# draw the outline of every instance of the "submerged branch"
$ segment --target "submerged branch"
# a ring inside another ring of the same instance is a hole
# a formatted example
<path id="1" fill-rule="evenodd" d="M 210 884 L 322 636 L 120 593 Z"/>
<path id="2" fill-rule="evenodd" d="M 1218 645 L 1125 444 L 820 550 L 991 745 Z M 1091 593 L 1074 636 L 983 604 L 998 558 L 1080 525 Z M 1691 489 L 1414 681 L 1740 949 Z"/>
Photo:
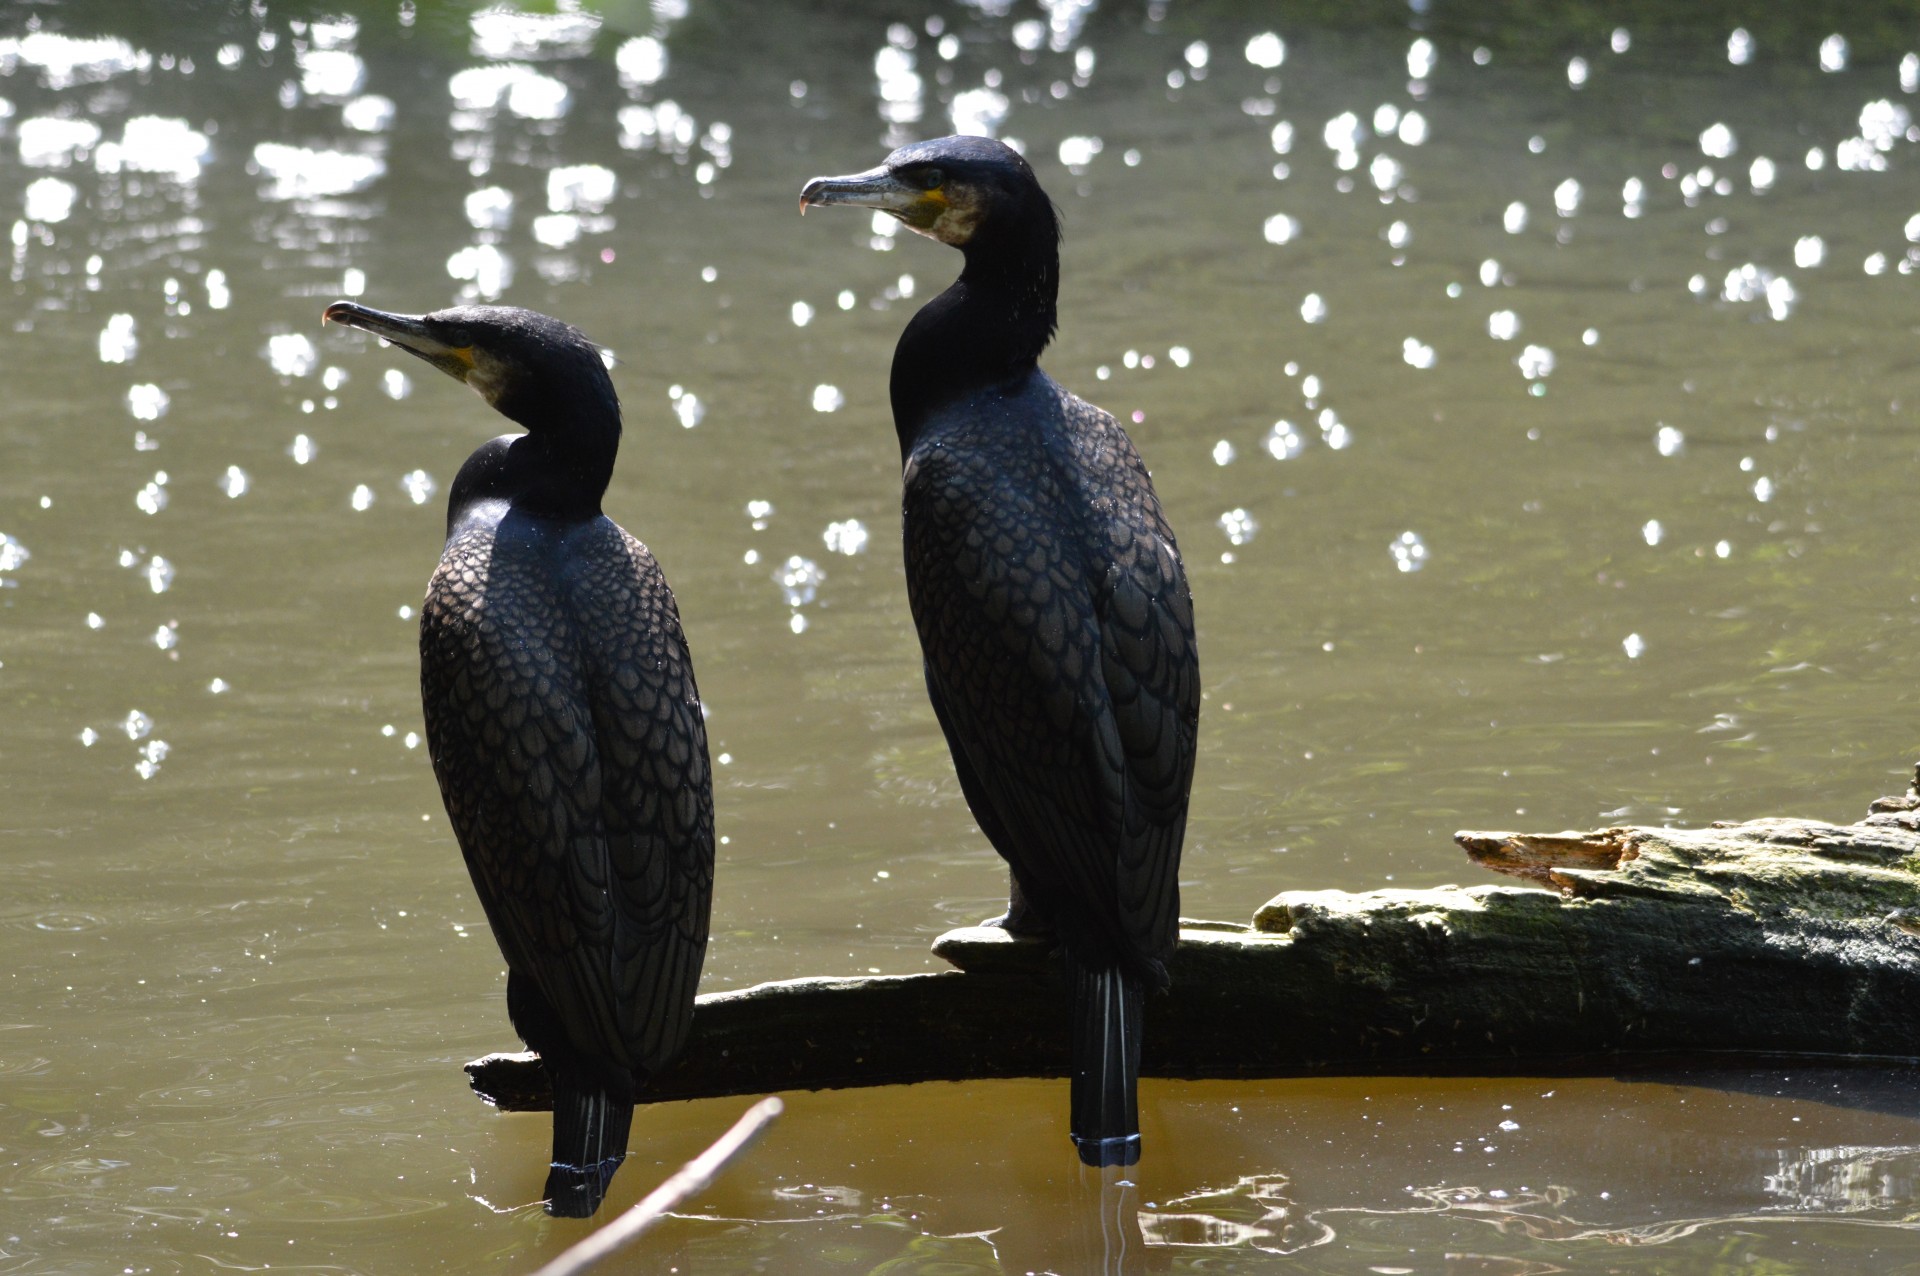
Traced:
<path id="1" fill-rule="evenodd" d="M 1248 926 L 1184 921 L 1168 994 L 1150 999 L 1143 1073 L 1163 1077 L 1242 1077 L 1329 1073 L 1609 1069 L 1622 1054 L 1678 1052 L 1908 1056 L 1920 1054 L 1920 789 L 1874 802 L 1866 820 L 1846 826 L 1777 817 L 1695 830 L 1628 827 L 1547 835 L 1464 831 L 1455 838 L 1475 863 L 1534 885 L 1409 890 L 1284 892 L 1259 909 Z M 933 948 L 957 969 L 917 975 L 787 980 L 701 997 L 683 1059 L 635 1097 L 643 1102 L 773 1091 L 1066 1073 L 1065 999 L 1056 958 L 1041 945 L 983 927 L 943 934 Z M 477 1093 L 505 1108 L 534 1109 L 551 1102 L 534 1055 L 491 1055 L 466 1065 Z"/>

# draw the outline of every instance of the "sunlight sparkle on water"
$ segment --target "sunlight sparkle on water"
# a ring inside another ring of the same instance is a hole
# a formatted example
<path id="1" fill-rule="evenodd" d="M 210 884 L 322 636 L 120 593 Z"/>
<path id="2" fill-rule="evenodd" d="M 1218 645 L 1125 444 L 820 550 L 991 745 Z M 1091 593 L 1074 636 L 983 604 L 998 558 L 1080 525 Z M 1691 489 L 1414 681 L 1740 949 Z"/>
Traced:
<path id="1" fill-rule="evenodd" d="M 65 221 L 70 215 L 78 194 L 74 185 L 49 175 L 26 186 L 23 197 L 24 214 L 28 221 L 49 224 Z"/>
<path id="2" fill-rule="evenodd" d="M 469 284 L 462 292 L 463 296 L 488 300 L 497 299 L 513 281 L 513 261 L 492 244 L 478 244 L 460 249 L 448 258 L 445 268 L 449 277 Z"/>
<path id="3" fill-rule="evenodd" d="M 1263 69 L 1273 69 L 1283 65 L 1286 54 L 1285 41 L 1275 33 L 1269 31 L 1257 35 L 1250 39 L 1245 47 L 1245 57 L 1250 64 Z"/>
<path id="4" fill-rule="evenodd" d="M 1275 423 L 1266 436 L 1264 445 L 1269 454 L 1276 460 L 1285 461 L 1299 455 L 1305 445 L 1304 439 L 1292 423 L 1283 419 Z"/>
<path id="5" fill-rule="evenodd" d="M 676 386 L 669 391 L 674 404 L 673 411 L 683 428 L 692 429 L 701 424 L 706 412 L 706 405 L 695 395 Z"/>
<path id="6" fill-rule="evenodd" d="M 1216 442 L 1210 452 L 1215 465 L 1223 467 L 1231 463 L 1236 458 L 1236 450 L 1230 441 L 1223 439 Z"/>
<path id="7" fill-rule="evenodd" d="M 1437 49 L 1429 39 L 1422 37 L 1413 41 L 1409 47 L 1406 59 L 1407 75 L 1414 80 L 1425 80 L 1432 74 L 1437 62 Z"/>
<path id="8" fill-rule="evenodd" d="M 1623 650 L 1629 659 L 1637 659 L 1645 652 L 1646 644 L 1639 634 L 1635 632 L 1628 635 L 1622 642 Z"/>
<path id="9" fill-rule="evenodd" d="M 160 763 L 170 754 L 170 746 L 165 740 L 155 739 L 150 741 L 139 750 L 140 761 L 135 764 L 134 770 L 143 779 L 151 779 L 160 769 Z"/>
<path id="10" fill-rule="evenodd" d="M 669 55 L 666 46 L 653 36 L 649 35 L 627 40 L 615 53 L 615 64 L 623 87 L 630 89 L 642 88 L 658 82 L 666 73 Z"/>
<path id="11" fill-rule="evenodd" d="M 153 555 L 142 571 L 152 593 L 158 594 L 166 592 L 173 582 L 176 574 L 174 566 L 164 557 Z"/>
<path id="12" fill-rule="evenodd" d="M 169 503 L 169 496 L 165 489 L 166 477 L 165 471 L 160 471 L 134 496 L 136 507 L 150 516 L 155 515 L 166 508 Z"/>
<path id="13" fill-rule="evenodd" d="M 1525 230 L 1528 223 L 1528 211 L 1525 205 L 1517 200 L 1507 206 L 1502 215 L 1502 224 L 1509 234 L 1518 234 Z"/>
<path id="14" fill-rule="evenodd" d="M 780 589 L 788 605 L 796 609 L 814 602 L 826 575 L 816 562 L 799 555 L 793 555 L 774 571 L 771 578 Z"/>
<path id="15" fill-rule="evenodd" d="M 1699 144 L 1702 152 L 1712 158 L 1723 159 L 1728 158 L 1737 152 L 1738 147 L 1737 140 L 1732 130 L 1725 123 L 1714 123 L 1699 135 Z"/>
<path id="16" fill-rule="evenodd" d="M 70 167 L 98 144 L 102 135 L 101 128 L 90 120 L 48 116 L 23 119 L 15 128 L 20 162 L 28 167 L 64 169 Z"/>
<path id="17" fill-rule="evenodd" d="M 991 137 L 995 137 L 1009 115 L 1011 104 L 1006 95 L 990 87 L 980 87 L 962 91 L 954 96 L 949 111 L 955 132 L 959 134 Z"/>
<path id="18" fill-rule="evenodd" d="M 814 387 L 811 400 L 813 409 L 820 413 L 830 413 L 838 410 L 845 402 L 845 396 L 838 388 L 830 384 L 821 384 Z"/>
<path id="19" fill-rule="evenodd" d="M 1658 520 L 1649 520 L 1641 527 L 1641 535 L 1648 546 L 1658 546 L 1664 537 L 1664 528 Z"/>
<path id="20" fill-rule="evenodd" d="M 136 420 L 155 421 L 166 415 L 170 406 L 170 396 L 160 386 L 149 383 L 131 385 L 126 394 L 126 401 L 129 411 Z"/>
<path id="21" fill-rule="evenodd" d="M 830 552 L 851 556 L 864 553 L 870 538 L 867 528 L 857 519 L 848 519 L 829 523 L 823 533 L 823 543 Z"/>
<path id="22" fill-rule="evenodd" d="M 1831 73 L 1845 70 L 1849 62 L 1850 46 L 1845 37 L 1837 33 L 1828 36 L 1822 41 L 1818 51 L 1819 64 L 1822 71 Z"/>
<path id="23" fill-rule="evenodd" d="M 506 230 L 510 224 L 514 200 L 512 193 L 495 185 L 468 193 L 464 201 L 464 211 L 469 224 L 476 229 L 491 230 Z"/>
<path id="24" fill-rule="evenodd" d="M 617 192 L 617 180 L 613 171 L 600 165 L 582 164 L 555 168 L 548 173 L 546 185 L 549 210 L 556 212 L 601 212 Z"/>
<path id="25" fill-rule="evenodd" d="M 599 15 L 565 5 L 556 13 L 527 12 L 500 4 L 482 10 L 469 18 L 472 56 L 498 60 L 578 57 L 590 52 L 603 22 Z"/>
<path id="26" fill-rule="evenodd" d="M 272 180 L 264 193 L 266 198 L 277 201 L 308 200 L 345 195 L 363 189 L 385 173 L 385 161 L 380 156 L 293 146 L 274 142 L 261 142 L 253 150 L 253 164 L 258 171 Z"/>
<path id="27" fill-rule="evenodd" d="M 1429 369 L 1435 366 L 1437 357 L 1434 348 L 1410 336 L 1403 340 L 1403 361 L 1416 369 Z"/>
<path id="28" fill-rule="evenodd" d="M 1328 306 L 1318 293 L 1309 293 L 1302 301 L 1300 312 L 1303 321 L 1310 324 L 1318 324 L 1326 319 L 1328 312 Z"/>
<path id="29" fill-rule="evenodd" d="M 1409 530 L 1403 532 L 1391 543 L 1390 548 L 1397 570 L 1403 573 L 1417 572 L 1425 566 L 1429 557 L 1429 551 L 1423 539 L 1415 532 Z"/>
<path id="30" fill-rule="evenodd" d="M 1271 215 L 1263 224 L 1263 235 L 1267 242 L 1278 245 L 1288 243 L 1299 234 L 1300 225 L 1299 221 L 1285 213 Z"/>
<path id="31" fill-rule="evenodd" d="M 1057 149 L 1060 163 L 1076 174 L 1081 172 L 1104 150 L 1101 138 L 1089 136 L 1071 136 L 1062 140 Z"/>
<path id="32" fill-rule="evenodd" d="M 219 489 L 230 499 L 237 499 L 248 491 L 250 484 L 249 475 L 238 465 L 229 465 L 218 482 Z"/>
<path id="33" fill-rule="evenodd" d="M 1259 524 L 1251 514 L 1243 508 L 1236 508 L 1225 512 L 1218 517 L 1216 524 L 1233 546 L 1241 546 L 1251 542 L 1258 530 Z"/>
<path id="34" fill-rule="evenodd" d="M 284 377 L 304 377 L 312 373 L 318 365 L 318 352 L 313 343 L 304 333 L 281 333 L 269 337 L 265 355 L 274 371 Z"/>
<path id="35" fill-rule="evenodd" d="M 26 546 L 13 536 L 5 533 L 0 533 L 0 571 L 15 571 L 29 560 L 31 555 Z"/>
<path id="36" fill-rule="evenodd" d="M 397 114 L 397 108 L 392 99 L 380 95 L 368 94 L 353 98 L 342 107 L 342 122 L 352 130 L 365 133 L 381 133 L 390 129 Z"/>
<path id="37" fill-rule="evenodd" d="M 1543 379 L 1551 375 L 1555 366 L 1555 357 L 1551 349 L 1538 345 L 1530 344 L 1525 347 L 1515 361 L 1523 376 L 1531 380 Z"/>
<path id="38" fill-rule="evenodd" d="M 119 313 L 111 316 L 99 336 L 98 345 L 100 361 L 107 363 L 129 363 L 138 352 L 139 346 L 134 318 L 131 314 Z"/>
<path id="39" fill-rule="evenodd" d="M 424 469 L 415 469 L 403 476 L 399 484 L 401 489 L 415 505 L 424 505 L 436 493 L 437 485 L 434 480 Z"/>
<path id="40" fill-rule="evenodd" d="M 449 91 L 456 107 L 454 122 L 456 129 L 473 130 L 485 127 L 485 115 L 497 110 L 503 103 L 510 114 L 528 120 L 557 120 L 565 115 L 570 104 L 570 91 L 564 83 L 521 64 L 499 64 L 464 69 L 449 79 Z"/>
<path id="41" fill-rule="evenodd" d="M 306 95 L 324 100 L 343 100 L 357 93 L 366 81 L 366 66 L 358 55 L 343 49 L 309 49 L 296 51 L 295 64 L 301 73 L 301 89 Z"/>
<path id="42" fill-rule="evenodd" d="M 96 84 L 131 71 L 150 69 L 153 56 L 116 37 L 76 38 L 45 31 L 37 31 L 23 37 L 0 39 L 0 66 L 17 60 L 23 64 L 40 68 L 42 81 L 48 88 L 59 90 L 82 84 Z"/>
<path id="43" fill-rule="evenodd" d="M 1521 323 L 1518 314 L 1511 310 L 1501 310 L 1489 314 L 1487 327 L 1489 335 L 1497 340 L 1513 340 L 1521 330 Z"/>

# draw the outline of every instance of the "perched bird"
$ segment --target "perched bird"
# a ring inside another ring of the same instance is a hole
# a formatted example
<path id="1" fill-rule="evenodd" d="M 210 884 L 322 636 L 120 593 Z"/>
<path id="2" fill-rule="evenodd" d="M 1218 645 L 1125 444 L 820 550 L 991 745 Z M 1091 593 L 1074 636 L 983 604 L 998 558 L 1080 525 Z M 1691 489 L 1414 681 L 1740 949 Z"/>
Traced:
<path id="1" fill-rule="evenodd" d="M 618 400 L 599 349 L 573 326 L 517 307 L 461 307 L 419 316 L 386 313 L 343 301 L 327 306 L 324 319 L 372 333 L 464 382 L 528 432 L 497 437 L 472 453 L 451 486 L 446 546 L 420 613 L 421 684 L 428 744 L 445 806 L 508 971 L 507 1008 L 516 1031 L 541 1058 L 554 1092 L 552 1163 L 546 1187 L 548 1213 L 568 1218 L 592 1215 L 626 1151 L 635 1088 L 674 1060 L 688 1034 L 708 933 L 714 858 L 711 776 L 701 704 L 673 595 L 649 550 L 601 512 L 622 429 Z"/>
<path id="2" fill-rule="evenodd" d="M 1056 211 L 1022 156 L 990 138 L 950 137 L 903 147 L 867 173 L 808 181 L 799 203 L 876 208 L 964 254 L 960 278 L 912 317 L 895 348 L 889 392 L 903 460 L 903 532 L 909 600 L 922 645 L 927 686 L 966 800 L 980 828 L 1011 867 L 1010 910 L 996 922 L 1016 933 L 1057 936 L 1073 985 L 1071 1135 L 1085 1164 L 1130 1165 L 1140 1156 L 1136 1093 L 1145 990 L 1164 986 L 1177 935 L 1178 873 L 1195 755 L 1200 689 L 1190 592 L 1177 546 L 1139 455 L 1114 417 L 1065 390 L 1036 365 L 1056 326 L 1060 228 Z"/>

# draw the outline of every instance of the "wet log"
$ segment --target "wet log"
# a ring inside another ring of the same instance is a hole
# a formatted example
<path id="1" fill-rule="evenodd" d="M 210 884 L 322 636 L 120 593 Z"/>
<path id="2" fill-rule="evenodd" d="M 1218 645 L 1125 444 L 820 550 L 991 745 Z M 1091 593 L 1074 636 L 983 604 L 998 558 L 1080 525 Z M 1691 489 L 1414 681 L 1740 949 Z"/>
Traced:
<path id="1" fill-rule="evenodd" d="M 1913 1057 L 1920 1054 L 1920 767 L 1906 796 L 1879 799 L 1856 825 L 1773 817 L 1694 830 L 1630 827 L 1552 834 L 1460 832 L 1455 839 L 1475 864 L 1531 883 L 1408 890 L 1282 892 L 1259 909 L 1249 925 L 1184 921 L 1168 993 L 1150 998 L 1143 1072 L 1160 1077 L 1270 1077 L 1313 1073 L 1610 1072 L 1631 1055 L 1713 1054 Z M 1065 1075 L 1065 994 L 1055 954 L 987 927 L 943 934 L 933 947 L 955 970 L 900 976 L 794 979 L 700 997 L 686 1055 L 636 1096 L 639 1102 L 927 1081 Z M 505 1109 L 539 1109 L 550 1102 L 537 1058 L 493 1054 L 466 1065 L 475 1092 Z"/>

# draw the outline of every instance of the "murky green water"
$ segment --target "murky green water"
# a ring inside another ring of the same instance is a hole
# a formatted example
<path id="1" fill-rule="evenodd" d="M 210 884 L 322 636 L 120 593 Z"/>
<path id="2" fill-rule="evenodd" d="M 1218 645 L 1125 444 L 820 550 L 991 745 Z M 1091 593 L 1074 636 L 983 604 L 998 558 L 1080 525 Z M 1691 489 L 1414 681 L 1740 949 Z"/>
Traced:
<path id="1" fill-rule="evenodd" d="M 608 510 L 652 545 L 676 586 L 709 703 L 723 838 L 707 988 L 807 973 L 926 969 L 932 935 L 999 910 L 1004 875 L 969 821 L 922 691 L 894 546 L 897 473 L 884 381 L 897 330 L 958 268 L 951 252 L 843 214 L 794 215 L 802 180 L 875 163 L 891 141 L 949 131 L 956 111 L 1023 143 L 1068 220 L 1056 377 L 1125 417 L 1154 471 L 1192 570 L 1209 686 L 1184 885 L 1187 914 L 1241 919 L 1280 888 L 1471 880 L 1450 832 L 1797 814 L 1849 819 L 1899 780 L 1920 745 L 1913 477 L 1920 461 L 1914 64 L 1879 42 L 1843 54 L 1816 31 L 1730 62 L 1727 33 L 1574 37 L 1544 60 L 1397 29 L 1330 32 L 1235 6 L 754 8 L 693 0 L 524 20 L 363 5 L 168 20 L 158 8 L 73 3 L 0 14 L 0 224 L 12 226 L 0 449 L 0 1271 L 527 1270 L 581 1231 L 526 1209 L 544 1175 L 546 1120 L 493 1114 L 467 1096 L 459 1061 L 509 1043 L 499 968 L 419 748 L 412 608 L 439 550 L 444 483 L 498 423 L 471 394 L 317 316 L 338 295 L 401 310 L 492 296 L 564 315 L 617 351 L 630 428 Z M 1909 1076 L 1783 1071 L 1692 1079 L 1147 1083 L 1139 1207 L 1151 1270 L 1267 1270 L 1411 1272 L 1913 1271 L 1920 1104 Z M 797 1097 L 770 1140 L 630 1264 L 639 1271 L 1079 1271 L 1101 1262 L 1093 1199 L 1064 1143 L 1064 1087 L 1035 1081 Z M 610 1205 L 628 1204 L 732 1119 L 738 1102 L 646 1109 Z"/>

